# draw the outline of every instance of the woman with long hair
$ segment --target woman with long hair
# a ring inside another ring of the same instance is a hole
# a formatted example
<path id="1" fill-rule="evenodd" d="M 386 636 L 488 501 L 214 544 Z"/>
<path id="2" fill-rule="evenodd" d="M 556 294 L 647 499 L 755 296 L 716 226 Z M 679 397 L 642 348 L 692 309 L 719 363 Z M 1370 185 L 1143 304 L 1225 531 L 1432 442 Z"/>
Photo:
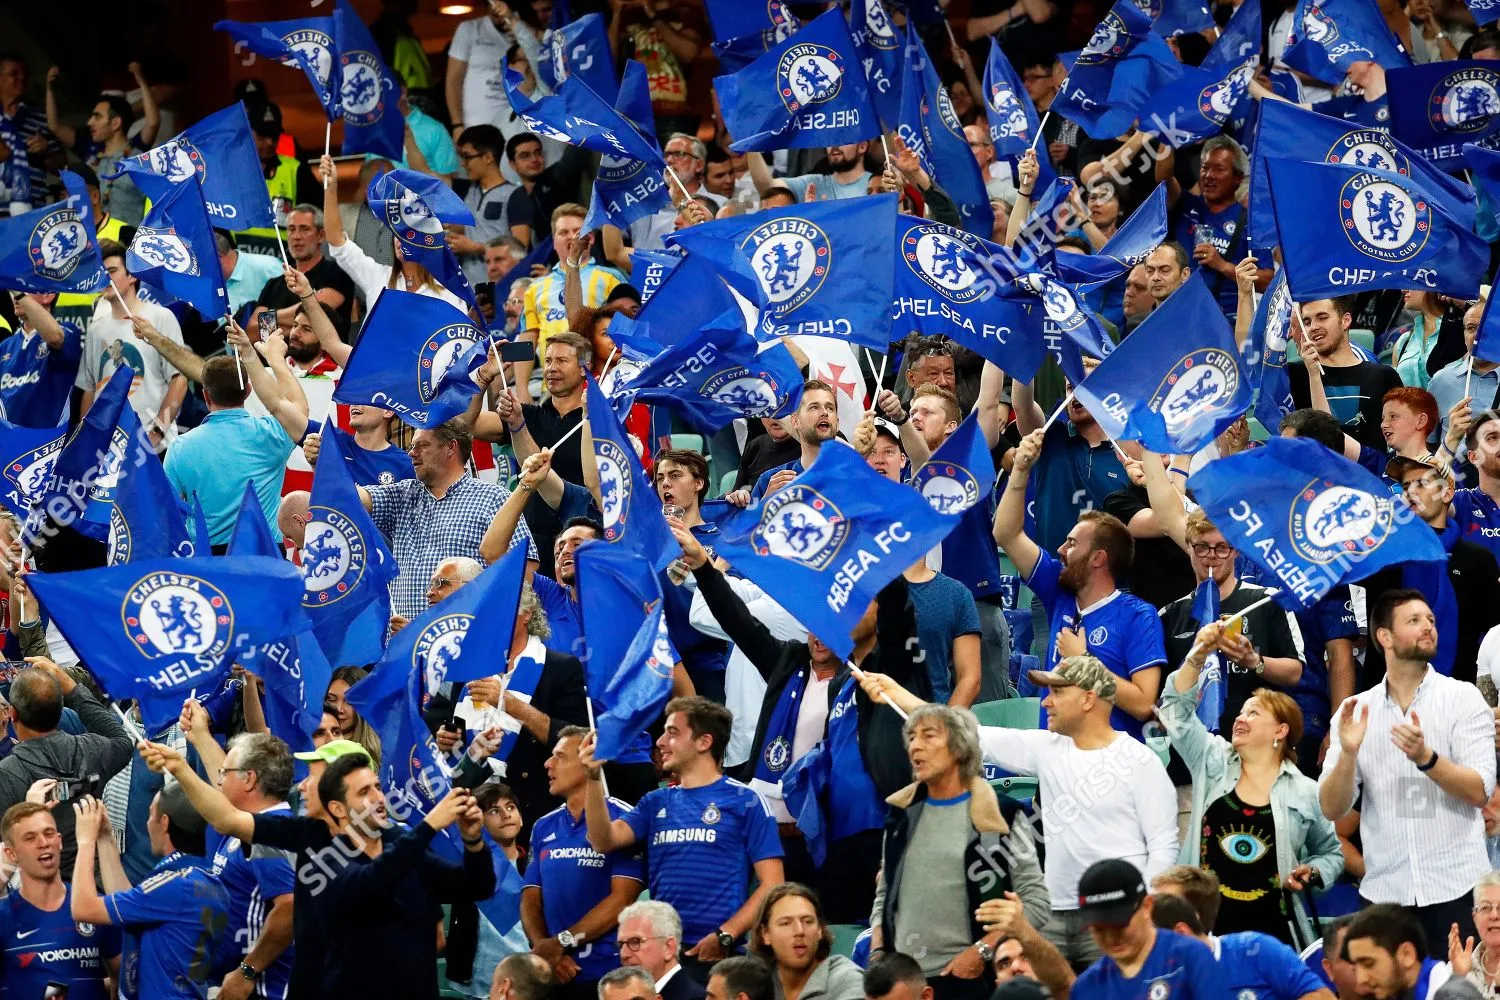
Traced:
<path id="1" fill-rule="evenodd" d="M 334 670 L 324 701 L 324 711 L 331 714 L 337 719 L 339 738 L 350 740 L 359 744 L 369 753 L 372 762 L 378 769 L 381 759 L 381 741 L 375 729 L 355 711 L 346 699 L 347 691 L 370 672 L 364 668 L 357 666 L 343 666 Z"/>

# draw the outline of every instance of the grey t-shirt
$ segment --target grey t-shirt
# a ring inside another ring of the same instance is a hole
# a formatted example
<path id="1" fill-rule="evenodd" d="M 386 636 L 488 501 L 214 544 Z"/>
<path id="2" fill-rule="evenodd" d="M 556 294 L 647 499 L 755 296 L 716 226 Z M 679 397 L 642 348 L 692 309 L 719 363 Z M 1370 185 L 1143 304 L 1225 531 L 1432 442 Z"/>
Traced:
<path id="1" fill-rule="evenodd" d="M 807 193 L 809 185 L 814 185 L 817 200 L 839 200 L 860 197 L 868 194 L 868 184 L 872 175 L 867 171 L 863 171 L 856 180 L 846 183 L 837 183 L 832 175 L 818 174 L 810 174 L 775 179 L 774 183 L 788 187 L 797 196 L 799 203 L 807 201 Z"/>
<path id="2" fill-rule="evenodd" d="M 886 942 L 886 947 L 909 954 L 920 963 L 925 976 L 936 976 L 948 962 L 972 944 L 967 889 L 964 876 L 964 852 L 972 834 L 969 793 L 951 800 L 926 800 L 904 855 L 900 891 L 894 916 L 895 942 Z"/>

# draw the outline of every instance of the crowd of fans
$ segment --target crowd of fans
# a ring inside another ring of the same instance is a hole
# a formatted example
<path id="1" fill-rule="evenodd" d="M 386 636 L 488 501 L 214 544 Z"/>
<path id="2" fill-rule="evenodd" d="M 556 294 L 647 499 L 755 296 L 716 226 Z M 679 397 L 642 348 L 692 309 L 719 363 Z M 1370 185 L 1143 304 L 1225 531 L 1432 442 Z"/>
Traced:
<path id="1" fill-rule="evenodd" d="M 262 679 L 243 670 L 155 733 L 103 692 L 27 587 L 27 573 L 103 566 L 105 547 L 70 530 L 24 554 L 20 522 L 0 515 L 6 668 L 0 798 L 8 892 L 0 901 L 0 987 L 10 998 L 195 997 L 488 997 L 494 1000 L 960 1000 L 1007 997 L 1448 999 L 1500 994 L 1500 822 L 1495 749 L 1500 743 L 1500 368 L 1471 356 L 1484 307 L 1417 290 L 1297 303 L 1290 411 L 1277 427 L 1243 417 L 1197 455 L 1158 455 L 1109 438 L 1053 364 L 1023 383 L 956 343 L 899 329 L 885 359 L 798 339 L 802 401 L 788 417 L 740 420 L 713 437 L 680 434 L 638 405 L 627 422 L 681 551 L 661 589 L 676 662 L 671 702 L 629 753 L 607 762 L 594 758 L 575 553 L 605 538 L 598 468 L 585 432 L 585 376 L 602 377 L 615 353 L 609 325 L 642 305 L 639 257 L 674 230 L 776 207 L 900 191 L 907 211 L 955 222 L 952 201 L 900 140 L 739 155 L 707 94 L 715 57 L 704 9 L 688 0 L 611 0 L 603 10 L 613 59 L 644 62 L 673 204 L 627 229 L 583 230 L 597 156 L 528 131 L 501 86 L 507 68 L 536 96 L 552 0 L 497 2 L 454 28 L 442 72 L 408 25 L 411 4 L 385 0 L 372 30 L 402 82 L 407 158 L 342 165 L 296 145 L 263 81 L 239 85 L 280 230 L 215 231 L 233 324 L 155 302 L 125 263 L 145 197 L 115 166 L 170 132 L 182 95 L 129 66 L 134 87 L 70 108 L 19 54 L 0 54 L 0 212 L 55 201 L 62 166 L 83 173 L 93 204 L 108 292 L 11 295 L 0 347 L 0 417 L 28 428 L 78 422 L 119 365 L 135 371 L 129 400 L 177 493 L 200 502 L 215 553 L 227 546 L 248 483 L 291 560 L 299 558 L 323 436 L 338 433 L 341 453 L 400 570 L 389 591 L 393 635 L 517 546 L 529 567 L 510 644 L 494 678 L 443 686 L 423 708 L 436 747 L 455 767 L 454 790 L 406 827 L 393 822 L 377 729 L 346 701 L 372 664 L 338 663 L 311 751 L 295 754 L 266 721 Z M 1013 241 L 1028 216 L 1042 164 L 1079 182 L 1078 221 L 1061 248 L 1093 254 L 1161 182 L 1172 208 L 1169 239 L 1089 299 L 1118 341 L 1199 272 L 1242 338 L 1271 274 L 1271 249 L 1247 246 L 1247 151 L 1229 134 L 1171 152 L 1142 130 L 1101 142 L 1051 113 L 1033 153 L 997 160 L 976 74 L 994 37 L 1044 115 L 1066 74 L 1058 53 L 1080 46 L 1107 6 L 1078 0 L 954 1 L 946 25 L 924 29 L 992 202 L 997 243 Z M 714 552 L 717 518 L 787 486 L 841 438 L 890 481 L 903 482 L 974 412 L 1000 478 L 942 545 L 887 584 L 855 630 L 851 664 Z M 1186 494 L 1188 473 L 1277 435 L 1307 439 L 1378 474 L 1448 551 L 1446 572 L 1394 566 L 1294 614 L 1262 600 L 1274 584 Z M 494 329 L 533 359 L 486 363 L 470 413 L 424 430 L 379 407 L 332 402 L 362 322 L 388 288 L 465 303 L 398 249 L 364 202 L 369 182 L 399 166 L 449 182 L 476 219 L 445 234 Z M 1453 0 L 1413 0 L 1380 9 L 1419 63 L 1500 54 L 1500 35 Z M 780 776 L 822 742 L 836 760 L 821 851 L 784 799 Z M 1303 80 L 1308 105 L 1380 101 L 1385 87 L 1368 63 L 1336 89 Z M 519 736 L 499 760 L 501 729 L 469 730 L 454 714 L 463 702 L 494 705 Z M 1267 0 L 1264 72 L 1279 67 L 1293 12 Z M 533 694 L 518 698 L 505 681 L 523 662 L 541 666 Z M 1203 58 L 1213 31 L 1171 39 L 1184 63 Z M 1226 690 L 1217 718 L 1198 711 L 1207 673 Z M 1223 618 L 1200 621 L 1193 596 L 1210 580 Z M 553 253 L 518 276 L 517 266 L 548 237 Z M 465 852 L 454 862 L 431 845 L 455 833 Z M 506 927 L 489 903 L 518 895 Z"/>

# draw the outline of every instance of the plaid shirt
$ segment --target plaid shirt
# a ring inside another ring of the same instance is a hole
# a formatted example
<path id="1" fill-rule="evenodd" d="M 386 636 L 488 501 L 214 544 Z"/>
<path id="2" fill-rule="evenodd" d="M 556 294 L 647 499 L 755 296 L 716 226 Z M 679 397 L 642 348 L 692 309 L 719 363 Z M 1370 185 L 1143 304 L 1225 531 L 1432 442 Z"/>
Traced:
<path id="1" fill-rule="evenodd" d="M 492 519 L 511 494 L 503 485 L 482 482 L 465 473 L 439 500 L 417 479 L 408 479 L 390 485 L 365 487 L 370 496 L 373 521 L 388 541 L 400 571 L 390 586 L 392 612 L 412 620 L 427 610 L 426 595 L 432 574 L 444 560 L 459 557 L 480 558 L 479 545 Z M 528 527 L 521 520 L 510 546 L 526 545 L 529 560 L 538 558 Z"/>

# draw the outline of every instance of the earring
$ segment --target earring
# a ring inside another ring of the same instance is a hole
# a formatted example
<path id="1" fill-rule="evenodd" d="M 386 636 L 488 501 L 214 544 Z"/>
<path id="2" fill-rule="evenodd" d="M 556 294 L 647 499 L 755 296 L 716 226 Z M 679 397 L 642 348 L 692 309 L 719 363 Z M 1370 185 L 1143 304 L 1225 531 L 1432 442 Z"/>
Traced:
<path id="1" fill-rule="evenodd" d="M 1279 738 L 1273 738 L 1273 749 L 1279 749 L 1279 742 L 1280 744 Z"/>

